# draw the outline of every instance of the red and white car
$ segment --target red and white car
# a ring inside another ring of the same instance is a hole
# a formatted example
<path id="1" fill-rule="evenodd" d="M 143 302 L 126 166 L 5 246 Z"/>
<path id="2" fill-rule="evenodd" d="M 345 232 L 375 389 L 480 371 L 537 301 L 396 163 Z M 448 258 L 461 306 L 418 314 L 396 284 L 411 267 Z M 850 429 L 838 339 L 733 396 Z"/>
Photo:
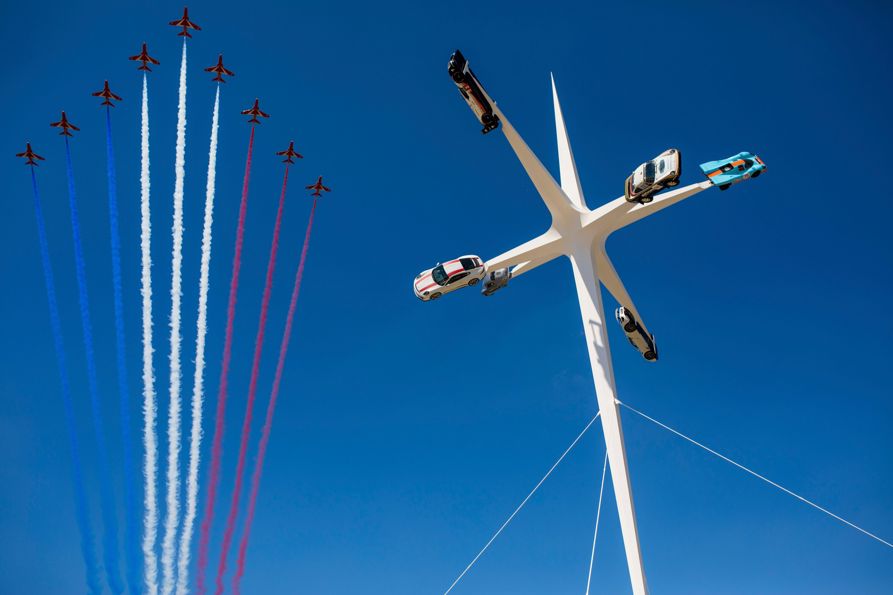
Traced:
<path id="1" fill-rule="evenodd" d="M 416 276 L 413 286 L 416 297 L 423 301 L 427 301 L 436 299 L 447 293 L 451 292 L 463 287 L 476 285 L 483 279 L 486 273 L 486 266 L 479 256 L 473 255 L 466 255 L 444 263 L 422 272 Z"/>

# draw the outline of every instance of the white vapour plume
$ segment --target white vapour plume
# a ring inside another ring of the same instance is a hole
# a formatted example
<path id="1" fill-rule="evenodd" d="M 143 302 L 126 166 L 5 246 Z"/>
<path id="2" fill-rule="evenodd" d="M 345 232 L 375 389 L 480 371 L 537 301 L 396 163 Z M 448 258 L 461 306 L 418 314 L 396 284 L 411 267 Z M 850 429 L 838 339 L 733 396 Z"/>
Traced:
<path id="1" fill-rule="evenodd" d="M 202 423 L 203 395 L 203 377 L 205 365 L 205 342 L 207 330 L 207 303 L 209 288 L 209 272 L 211 256 L 213 209 L 214 205 L 218 135 L 218 122 L 220 89 L 218 85 L 213 110 L 208 165 L 200 273 L 194 382 L 192 400 L 192 420 L 187 481 L 186 509 L 179 547 L 178 558 L 178 569 L 176 591 L 177 595 L 186 595 L 188 591 L 188 571 L 190 559 L 190 544 L 193 536 L 197 505 Z"/>
<path id="2" fill-rule="evenodd" d="M 167 595 L 173 593 L 175 579 L 174 568 L 176 553 L 176 537 L 179 520 L 179 508 L 180 484 L 179 471 L 181 398 L 180 394 L 181 374 L 180 366 L 181 320 L 181 280 L 183 228 L 183 191 L 185 171 L 186 95 L 186 68 L 187 64 L 186 43 L 184 39 L 180 71 L 175 164 L 175 186 L 173 196 L 174 209 L 172 231 L 173 238 L 170 331 L 170 404 L 168 422 L 168 444 L 166 513 L 162 551 L 162 594 Z"/>
<path id="3" fill-rule="evenodd" d="M 155 549 L 158 519 L 156 486 L 157 476 L 156 408 L 155 382 L 153 364 L 152 293 L 151 264 L 150 171 L 149 150 L 149 124 L 147 79 L 144 73 L 142 93 L 141 132 L 141 277 L 143 361 L 144 471 L 145 484 L 144 497 L 144 532 L 142 545 L 145 561 L 145 583 L 147 595 L 157 595 L 158 590 L 157 577 L 158 570 Z"/>

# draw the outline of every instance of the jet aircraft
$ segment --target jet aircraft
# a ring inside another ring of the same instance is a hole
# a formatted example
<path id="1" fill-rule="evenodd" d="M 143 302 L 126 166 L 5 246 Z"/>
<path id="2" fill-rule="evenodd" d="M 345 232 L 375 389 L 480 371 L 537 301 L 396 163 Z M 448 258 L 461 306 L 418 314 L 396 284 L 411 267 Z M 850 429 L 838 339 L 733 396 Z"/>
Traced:
<path id="1" fill-rule="evenodd" d="M 213 81 L 226 82 L 223 76 L 234 76 L 234 73 L 230 70 L 224 67 L 222 59 L 222 54 L 220 54 L 216 65 L 205 68 L 205 71 L 208 72 L 216 73 L 216 76 L 211 80 Z"/>
<path id="2" fill-rule="evenodd" d="M 189 20 L 188 15 L 188 7 L 184 7 L 183 17 L 180 19 L 172 21 L 169 24 L 176 27 L 182 27 L 182 31 L 177 35 L 191 38 L 193 36 L 189 33 L 189 29 L 200 30 L 202 29 L 196 24 Z"/>
<path id="3" fill-rule="evenodd" d="M 294 150 L 294 141 L 290 141 L 290 143 L 287 149 L 283 151 L 276 152 L 276 155 L 281 156 L 285 156 L 283 163 L 293 164 L 295 162 L 291 159 L 296 158 L 301 159 L 304 157 Z"/>
<path id="4" fill-rule="evenodd" d="M 80 129 L 73 124 L 68 121 L 65 111 L 62 111 L 60 120 L 55 122 L 50 123 L 51 127 L 55 127 L 62 128 L 60 135 L 69 136 L 69 137 L 73 136 L 70 131 L 79 131 Z"/>
<path id="5" fill-rule="evenodd" d="M 104 86 L 102 90 L 90 94 L 95 97 L 101 97 L 105 99 L 100 105 L 107 105 L 113 107 L 115 105 L 111 100 L 121 101 L 123 99 L 121 97 L 111 91 L 109 86 L 107 79 L 104 83 Z"/>
<path id="6" fill-rule="evenodd" d="M 319 176 L 317 182 L 314 184 L 306 186 L 306 189 L 316 191 L 310 194 L 316 197 L 321 196 L 321 191 L 330 192 L 331 189 L 322 184 L 322 176 Z"/>
<path id="7" fill-rule="evenodd" d="M 147 44 L 143 42 L 141 52 L 134 56 L 127 58 L 132 61 L 140 61 L 143 63 L 137 70 L 150 71 L 152 70 L 147 64 L 152 63 L 150 64 L 157 65 L 161 63 L 149 55 L 147 49 Z"/>
<path id="8" fill-rule="evenodd" d="M 35 166 L 40 165 L 33 160 L 35 159 L 43 161 L 45 159 L 43 157 L 33 152 L 30 143 L 26 143 L 26 150 L 23 152 L 15 154 L 17 158 L 26 158 L 26 165 Z"/>
<path id="9" fill-rule="evenodd" d="M 258 116 L 265 118 L 269 118 L 269 114 L 268 114 L 259 109 L 259 100 L 256 98 L 253 107 L 245 110 L 241 110 L 241 114 L 246 115 L 250 115 L 253 117 L 247 122 L 251 123 L 260 124 L 260 120 L 258 120 Z"/>

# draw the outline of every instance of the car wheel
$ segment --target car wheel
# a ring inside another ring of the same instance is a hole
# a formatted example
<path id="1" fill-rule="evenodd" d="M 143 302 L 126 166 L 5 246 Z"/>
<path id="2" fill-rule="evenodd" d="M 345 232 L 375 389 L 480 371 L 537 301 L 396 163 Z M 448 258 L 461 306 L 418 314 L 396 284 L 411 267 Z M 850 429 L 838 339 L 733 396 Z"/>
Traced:
<path id="1" fill-rule="evenodd" d="M 654 352 L 649 350 L 649 351 L 645 352 L 644 357 L 644 358 L 649 361 L 653 361 L 657 358 Z"/>
<path id="2" fill-rule="evenodd" d="M 731 185 L 731 183 L 727 183 L 727 184 L 720 185 L 719 188 L 722 191 L 724 191 L 728 189 Z"/>
<path id="3" fill-rule="evenodd" d="M 758 170 L 752 174 L 751 178 L 754 178 L 759 177 L 762 172 L 762 170 Z"/>
<path id="4" fill-rule="evenodd" d="M 442 293 L 438 292 L 434 292 L 436 293 L 431 294 L 429 299 L 431 300 L 435 300 L 441 297 L 442 295 Z"/>
<path id="5" fill-rule="evenodd" d="M 477 283 L 481 280 L 477 278 L 473 278 L 469 280 L 468 285 L 469 286 L 473 286 L 477 284 Z"/>
<path id="6" fill-rule="evenodd" d="M 631 322 L 626 324 L 623 328 L 627 333 L 631 333 L 635 331 L 636 327 L 634 323 Z"/>
<path id="7" fill-rule="evenodd" d="M 667 186 L 672 187 L 676 186 L 679 184 L 679 180 L 678 179 L 674 179 L 674 180 L 668 182 L 667 185 Z"/>

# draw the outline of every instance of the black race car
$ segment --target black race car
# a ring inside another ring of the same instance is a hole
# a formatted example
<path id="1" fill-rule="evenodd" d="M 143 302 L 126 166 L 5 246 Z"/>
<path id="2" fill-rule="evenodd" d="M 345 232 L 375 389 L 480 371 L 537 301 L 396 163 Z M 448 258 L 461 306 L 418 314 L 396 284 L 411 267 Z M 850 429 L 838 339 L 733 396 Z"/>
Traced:
<path id="1" fill-rule="evenodd" d="M 483 126 L 482 133 L 487 133 L 498 128 L 499 124 L 499 117 L 495 114 L 492 106 L 484 94 L 480 83 L 469 67 L 468 62 L 458 49 L 451 56 L 448 66 L 448 72 L 465 100 Z"/>

